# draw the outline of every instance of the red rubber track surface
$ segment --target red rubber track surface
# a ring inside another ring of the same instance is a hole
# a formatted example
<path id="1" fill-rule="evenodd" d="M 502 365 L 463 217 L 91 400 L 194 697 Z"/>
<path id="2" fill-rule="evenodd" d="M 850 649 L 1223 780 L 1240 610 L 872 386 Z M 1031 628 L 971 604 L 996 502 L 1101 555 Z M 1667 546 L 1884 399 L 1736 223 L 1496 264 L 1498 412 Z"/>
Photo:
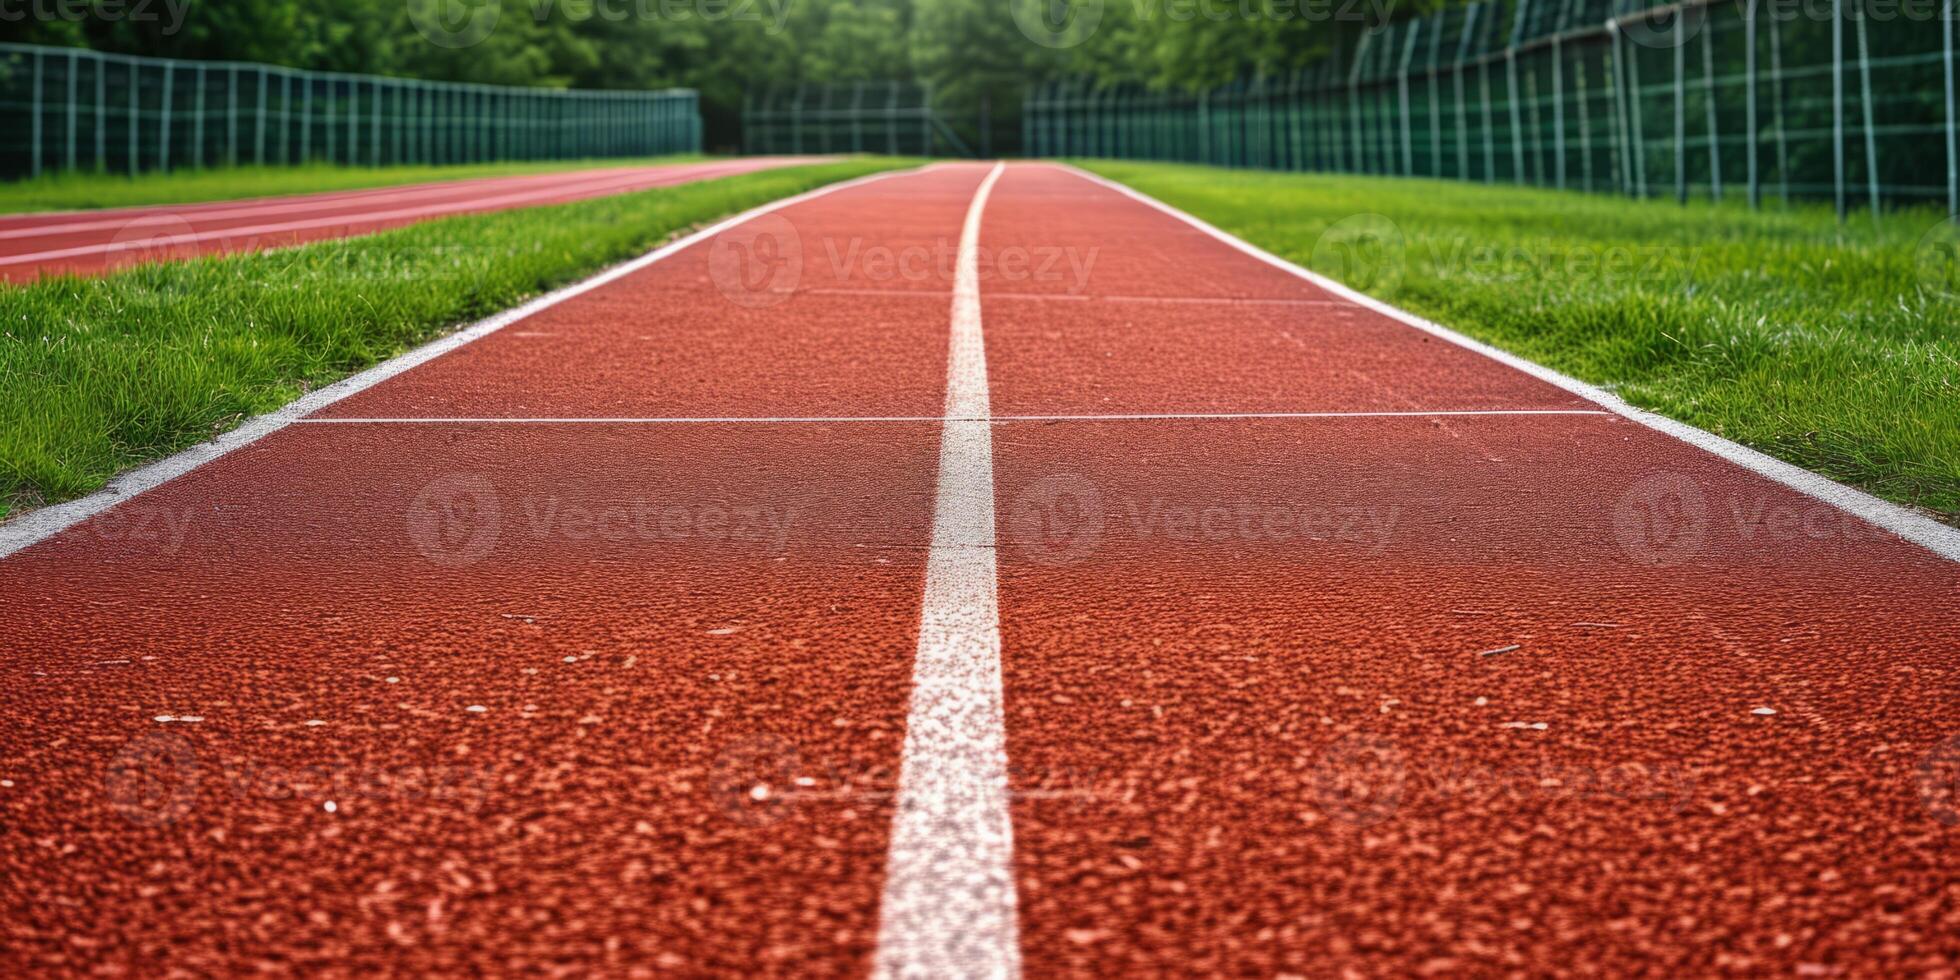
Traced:
<path id="1" fill-rule="evenodd" d="M 933 423 L 598 425 L 293 425 L 0 564 L 0 610 L 0 869 L 0 973 L 109 968 L 211 975 L 274 967 L 437 974 L 526 971 L 859 973 L 868 968 L 911 674 L 940 433 Z M 693 416 L 766 410 L 816 416 L 847 402 L 936 417 L 943 394 L 948 304 L 904 299 L 875 321 L 809 293 L 771 295 L 768 318 L 714 287 L 706 242 L 368 390 L 357 401 L 373 414 L 573 413 L 627 403 Z M 777 212 L 808 255 L 838 236 L 879 244 L 883 221 L 954 239 L 984 169 L 966 166 L 874 181 Z M 444 402 L 422 376 L 447 377 L 474 374 Z M 832 354 L 852 323 L 863 355 L 861 363 Z M 826 280 L 869 291 L 888 284 L 847 270 Z"/>
<path id="2" fill-rule="evenodd" d="M 737 160 L 635 167 L 610 167 L 517 176 L 481 178 L 282 197 L 112 209 L 0 216 L 0 281 L 27 281 L 55 273 L 96 275 L 141 262 L 176 260 L 201 255 L 270 249 L 325 239 L 355 236 L 445 216 L 561 203 L 809 162 L 810 158 L 748 158 Z"/>
<path id="3" fill-rule="evenodd" d="M 1951 969 L 1960 949 L 1951 757 L 1929 752 L 1960 731 L 1960 573 L 1953 564 L 1726 462 L 1614 415 L 1012 423 L 995 436 L 1008 757 L 1023 786 L 1013 810 L 1024 953 L 1029 974 L 1343 974 L 1912 972 Z M 1102 249 L 1079 299 L 1000 301 L 996 294 L 1071 291 L 997 278 L 982 285 L 995 413 L 1575 408 L 1568 393 L 1362 309 L 1316 306 L 1327 294 L 1133 200 L 1054 167 L 1012 167 L 995 189 L 981 237 L 993 252 Z M 1165 307 L 1111 297 L 1172 296 L 1294 301 L 1294 306 L 1214 302 Z M 1702 506 L 1652 512 L 1675 488 Z"/>
<path id="4" fill-rule="evenodd" d="M 885 178 L 788 207 L 449 352 L 1 562 L 0 639 L 0 973 L 216 973 L 278 968 L 413 972 L 863 973 L 872 961 L 941 439 L 936 422 L 380 423 L 387 418 L 938 416 L 944 402 L 952 248 L 985 167 L 956 166 Z M 1956 796 L 1960 571 L 1925 551 L 1635 422 L 1594 414 L 1000 421 L 994 429 L 1000 613 L 1022 951 L 1028 974 L 1935 973 L 1960 958 Z M 1065 169 L 1014 164 L 996 184 L 982 227 L 980 278 L 995 415 L 1594 410 L 1568 392 L 1337 298 Z"/>

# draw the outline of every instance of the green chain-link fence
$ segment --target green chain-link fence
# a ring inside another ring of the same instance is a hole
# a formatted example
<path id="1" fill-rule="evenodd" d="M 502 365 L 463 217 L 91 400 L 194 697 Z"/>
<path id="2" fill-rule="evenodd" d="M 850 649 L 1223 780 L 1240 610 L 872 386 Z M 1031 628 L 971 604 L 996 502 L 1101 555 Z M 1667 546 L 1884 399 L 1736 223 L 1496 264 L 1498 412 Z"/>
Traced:
<path id="1" fill-rule="evenodd" d="M 630 156 L 699 151 L 701 134 L 697 95 L 691 89 L 651 92 L 559 90 L 494 86 L 300 70 L 250 63 L 184 61 L 103 54 L 82 49 L 0 44 L 0 177 L 30 176 L 53 170 L 91 169 L 126 173 L 226 164 L 284 164 L 318 161 L 365 165 Z"/>
<path id="2" fill-rule="evenodd" d="M 1170 93 L 1066 81 L 1040 86 L 1028 96 L 1022 134 L 1031 155 L 1148 158 L 1251 167 L 1447 177 L 1655 195 L 1835 200 L 1841 217 L 1851 207 L 1938 202 L 1960 213 L 1960 168 L 1956 168 L 1953 0 L 1758 0 L 1650 7 L 1638 0 L 1494 0 L 1382 26 L 1334 24 L 1330 54 L 1293 75 L 1244 80 L 1201 93 Z"/>
<path id="3" fill-rule="evenodd" d="M 746 153 L 825 153 L 866 152 L 930 156 L 939 153 L 971 157 L 970 147 L 932 110 L 930 89 L 912 82 L 870 81 L 857 83 L 812 84 L 745 95 L 742 119 L 743 147 Z"/>

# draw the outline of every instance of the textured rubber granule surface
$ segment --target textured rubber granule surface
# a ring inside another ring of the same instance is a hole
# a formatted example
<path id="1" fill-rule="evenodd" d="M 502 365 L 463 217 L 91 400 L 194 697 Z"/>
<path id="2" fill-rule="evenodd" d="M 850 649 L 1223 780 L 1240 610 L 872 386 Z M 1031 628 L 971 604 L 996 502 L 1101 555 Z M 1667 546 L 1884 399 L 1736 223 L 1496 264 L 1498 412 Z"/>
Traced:
<path id="1" fill-rule="evenodd" d="M 1020 790 L 1014 812 L 1024 949 L 1030 973 L 1369 974 L 1529 972 L 1899 972 L 1948 968 L 1960 950 L 1950 764 L 1939 747 L 1960 729 L 1954 672 L 1960 665 L 1960 577 L 1952 564 L 1810 499 L 1616 416 L 1514 416 L 1009 423 L 995 431 L 1008 748 Z M 991 249 L 1103 248 L 1081 296 L 1257 296 L 1300 305 L 1186 304 L 1178 309 L 1096 299 L 986 302 L 991 378 L 997 413 L 1569 408 L 1567 393 L 1363 311 L 1310 305 L 1325 294 L 1151 209 L 1055 168 L 1014 168 L 998 185 L 983 236 Z M 1037 290 L 996 281 L 982 293 Z"/>
<path id="2" fill-rule="evenodd" d="M 992 186 L 977 255 L 988 368 L 1002 670 L 1021 961 L 1029 974 L 1940 974 L 1959 959 L 1960 567 L 1828 506 L 1443 339 L 1358 307 L 1067 169 L 1015 164 Z M 985 168 L 966 164 L 880 177 L 768 214 L 436 358 L 1 562 L 0 652 L 0 972 L 226 973 L 287 967 L 371 972 L 864 973 L 875 950 L 957 949 L 958 934 L 877 932 L 942 454 L 953 255 Z"/>
<path id="3" fill-rule="evenodd" d="M 355 971 L 862 972 L 871 950 L 904 723 L 937 456 L 936 422 L 812 424 L 296 424 L 0 563 L 0 593 L 35 597 L 0 610 L 0 759 L 2 971 L 121 969 L 212 974 L 281 966 Z M 620 328 L 657 331 L 659 344 L 606 358 L 557 357 L 529 319 L 362 394 L 367 409 L 452 415 L 531 403 L 527 382 L 548 373 L 596 404 L 647 399 L 692 415 L 730 407 L 709 395 L 799 370 L 805 397 L 777 391 L 767 408 L 820 415 L 843 390 L 881 398 L 877 378 L 834 358 L 825 296 L 780 296 L 768 346 L 711 323 L 716 308 L 739 320 L 751 311 L 713 287 L 675 296 L 718 246 L 710 241 L 552 309 L 551 330 L 578 352 L 623 308 L 688 308 L 686 318 Z M 877 241 L 872 223 L 833 226 L 852 212 L 906 212 L 953 235 L 980 173 L 936 171 L 875 181 L 783 210 L 805 251 L 844 231 Z M 869 359 L 888 328 L 944 364 L 945 306 L 915 302 L 861 338 Z M 417 381 L 480 349 L 497 365 L 529 356 L 535 370 L 497 372 L 439 402 Z M 726 384 L 692 389 L 670 368 L 686 356 L 714 365 Z M 922 381 L 906 413 L 936 415 L 939 390 Z"/>
<path id="4" fill-rule="evenodd" d="M 589 170 L 466 180 L 272 198 L 54 213 L 0 216 L 0 281 L 25 281 L 54 273 L 96 275 L 141 262 L 182 259 L 201 255 L 259 250 L 368 233 L 450 215 L 554 204 L 808 162 L 801 158 L 752 158 L 739 160 Z"/>

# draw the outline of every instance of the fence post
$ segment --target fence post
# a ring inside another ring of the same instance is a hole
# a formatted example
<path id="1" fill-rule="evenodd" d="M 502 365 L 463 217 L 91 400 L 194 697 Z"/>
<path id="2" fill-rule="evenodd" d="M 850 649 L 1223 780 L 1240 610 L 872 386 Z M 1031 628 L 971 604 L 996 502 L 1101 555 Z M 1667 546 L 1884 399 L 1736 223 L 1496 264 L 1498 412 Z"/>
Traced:
<path id="1" fill-rule="evenodd" d="M 70 172 L 78 168 L 77 148 L 77 118 L 79 50 L 71 48 L 68 57 L 66 85 L 66 103 L 65 166 Z"/>
<path id="2" fill-rule="evenodd" d="M 36 177 L 41 176 L 42 166 L 44 71 L 45 53 L 37 50 L 34 54 L 34 63 L 32 81 L 30 163 L 30 175 Z"/>
<path id="3" fill-rule="evenodd" d="M 159 151 L 158 166 L 160 170 L 167 173 L 170 169 L 170 147 L 171 139 L 174 78 L 174 62 L 166 61 L 164 65 L 164 74 L 162 87 L 159 138 Z"/>
<path id="4" fill-rule="evenodd" d="M 1874 130 L 1874 109 L 1871 89 L 1866 21 L 1863 11 L 1864 0 L 1853 0 L 1856 20 L 1860 80 L 1863 112 L 1869 202 L 1875 223 L 1881 216 L 1881 208 L 1877 159 Z"/>
<path id="5" fill-rule="evenodd" d="M 201 170 L 205 164 L 205 122 L 207 75 L 205 65 L 199 64 L 196 68 L 194 82 L 196 89 L 193 101 L 193 141 L 192 154 L 194 167 Z"/>
<path id="6" fill-rule="evenodd" d="M 128 137 L 129 172 L 133 176 L 139 172 L 140 164 L 140 63 L 132 58 L 128 63 L 130 78 Z"/>
<path id="7" fill-rule="evenodd" d="M 1942 9 L 1941 30 L 1943 41 L 1943 64 L 1946 111 L 1945 120 L 1949 208 L 1949 216 L 1960 215 L 1960 155 L 1956 137 L 1956 93 L 1954 63 L 1954 12 L 1955 0 L 1947 0 Z"/>
<path id="8" fill-rule="evenodd" d="M 1523 135 L 1519 104 L 1519 98 L 1516 67 L 1516 48 L 1512 47 L 1507 49 L 1505 54 L 1508 83 L 1508 108 L 1511 126 L 1514 171 L 1513 183 L 1525 183 L 1525 172 L 1522 139 Z"/>
<path id="9" fill-rule="evenodd" d="M 1563 74 L 1561 41 L 1555 35 L 1551 44 L 1554 126 L 1555 185 L 1559 189 L 1565 189 L 1567 164 L 1565 153 L 1565 137 L 1563 113 Z"/>
<path id="10" fill-rule="evenodd" d="M 268 89 L 268 82 L 265 69 L 261 67 L 257 69 L 258 81 L 257 102 L 255 108 L 255 162 L 260 165 L 265 164 L 266 104 Z"/>
<path id="11" fill-rule="evenodd" d="M 1678 203 L 1686 204 L 1687 188 L 1685 166 L 1685 43 L 1685 10 L 1677 10 L 1674 19 L 1674 121 L 1675 179 Z"/>
<path id="12" fill-rule="evenodd" d="M 1712 199 L 1719 203 L 1722 198 L 1722 187 L 1716 101 L 1716 85 L 1712 62 L 1713 26 L 1702 32 L 1704 80 L 1709 148 L 1709 160 Z"/>
<path id="13" fill-rule="evenodd" d="M 1846 200 L 1844 176 L 1843 105 L 1842 13 L 1838 0 L 1831 0 L 1832 20 L 1833 152 L 1833 171 L 1836 215 L 1840 224 L 1844 222 L 1846 215 Z"/>
<path id="14" fill-rule="evenodd" d="M 1760 209 L 1761 203 L 1759 175 L 1759 152 L 1758 143 L 1759 131 L 1757 105 L 1757 36 L 1756 13 L 1759 0 L 1745 0 L 1743 7 L 1746 52 L 1745 67 L 1746 138 L 1748 194 L 1751 209 Z"/>
<path id="15" fill-rule="evenodd" d="M 1577 95 L 1578 121 L 1581 137 L 1581 177 L 1584 190 L 1591 191 L 1594 187 L 1594 156 L 1589 104 L 1590 96 L 1584 48 L 1577 60 Z"/>
<path id="16" fill-rule="evenodd" d="M 1422 21 L 1410 21 L 1399 70 L 1398 80 L 1402 138 L 1403 176 L 1413 176 L 1410 107 L 1408 84 L 1408 72 Z"/>
<path id="17" fill-rule="evenodd" d="M 98 172 L 106 172 L 107 167 L 106 148 L 108 125 L 106 111 L 106 87 L 107 59 L 98 56 L 96 61 L 94 126 L 95 132 L 95 167 Z"/>

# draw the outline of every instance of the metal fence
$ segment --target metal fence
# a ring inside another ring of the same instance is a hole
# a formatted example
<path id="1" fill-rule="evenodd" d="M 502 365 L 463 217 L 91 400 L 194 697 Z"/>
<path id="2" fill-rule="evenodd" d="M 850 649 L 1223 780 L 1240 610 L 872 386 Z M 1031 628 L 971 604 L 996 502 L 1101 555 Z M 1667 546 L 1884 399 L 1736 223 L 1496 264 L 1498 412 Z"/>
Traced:
<path id="1" fill-rule="evenodd" d="M 1446 177 L 1677 197 L 1818 198 L 1835 201 L 1841 219 L 1851 207 L 1937 202 L 1960 213 L 1960 168 L 1956 164 L 1953 0 L 1758 0 L 1646 7 L 1643 0 L 1492 0 L 1384 26 L 1334 25 L 1329 54 L 1294 74 L 1245 80 L 1200 93 L 1172 93 L 1063 81 L 1029 92 L 1022 131 L 1030 155 L 1147 158 L 1250 167 Z"/>
<path id="2" fill-rule="evenodd" d="M 743 150 L 747 153 L 819 153 L 868 152 L 930 156 L 939 153 L 972 157 L 970 147 L 932 110 L 930 87 L 908 82 L 872 81 L 855 83 L 812 84 L 745 95 L 742 118 Z"/>
<path id="3" fill-rule="evenodd" d="M 699 151 L 701 135 L 697 95 L 692 91 L 583 91 L 494 86 L 300 70 L 253 63 L 185 61 L 104 54 L 82 49 L 0 44 L 0 177 L 34 176 L 50 170 L 93 170 L 130 173 L 216 165 L 319 162 L 371 165 L 630 156 Z"/>

